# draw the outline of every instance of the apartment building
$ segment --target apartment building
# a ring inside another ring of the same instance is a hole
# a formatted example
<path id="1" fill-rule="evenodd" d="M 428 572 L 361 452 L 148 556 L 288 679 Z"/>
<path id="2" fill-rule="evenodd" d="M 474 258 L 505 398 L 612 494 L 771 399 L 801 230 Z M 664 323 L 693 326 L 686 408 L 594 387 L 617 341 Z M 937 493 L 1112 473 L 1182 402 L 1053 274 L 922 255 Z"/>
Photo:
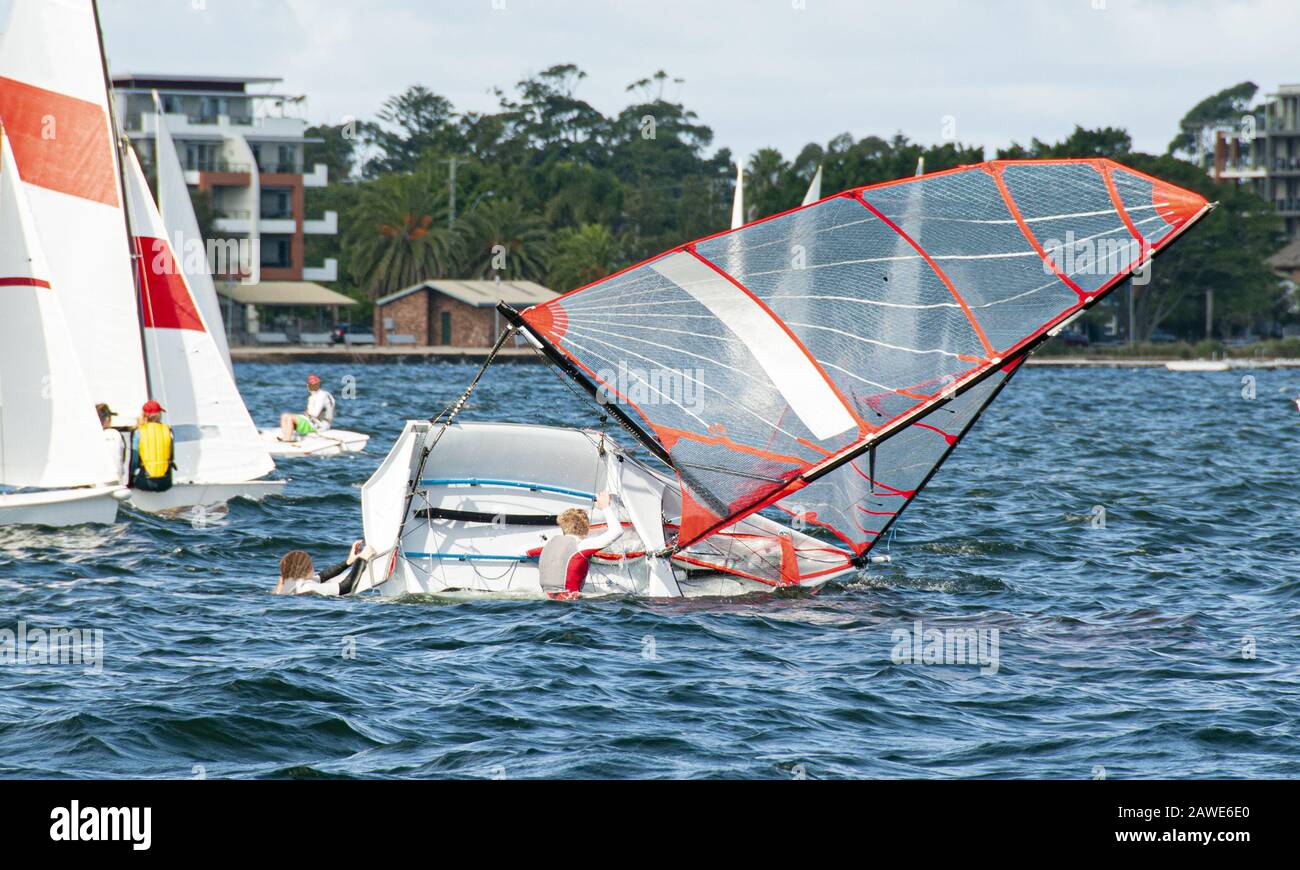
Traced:
<path id="1" fill-rule="evenodd" d="M 1267 94 L 1249 128 L 1217 132 L 1210 171 L 1217 180 L 1235 180 L 1250 187 L 1262 197 L 1273 203 L 1285 223 L 1288 239 L 1300 241 L 1300 84 L 1281 85 L 1276 93 Z"/>
<path id="2" fill-rule="evenodd" d="M 211 231 L 227 239 L 256 240 L 260 262 L 246 274 L 225 273 L 218 278 L 283 282 L 331 282 L 337 280 L 337 260 L 307 263 L 306 243 L 308 236 L 338 234 L 338 214 L 307 215 L 305 189 L 324 187 L 329 179 L 325 165 L 305 166 L 304 151 L 308 141 L 305 98 L 277 93 L 281 79 L 260 77 L 185 76 L 125 73 L 114 77 L 117 121 L 145 162 L 152 164 L 157 120 L 154 92 L 160 97 L 168 129 L 174 140 L 190 186 L 210 193 L 217 216 Z"/>

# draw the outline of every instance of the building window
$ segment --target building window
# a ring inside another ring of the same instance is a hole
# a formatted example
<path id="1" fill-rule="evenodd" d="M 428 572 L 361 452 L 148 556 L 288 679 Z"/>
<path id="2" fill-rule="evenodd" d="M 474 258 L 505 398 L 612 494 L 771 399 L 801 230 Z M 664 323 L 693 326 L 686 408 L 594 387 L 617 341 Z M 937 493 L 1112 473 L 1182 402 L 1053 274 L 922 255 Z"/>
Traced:
<path id="1" fill-rule="evenodd" d="M 263 188 L 261 192 L 261 217 L 268 219 L 285 219 L 293 217 L 292 204 L 292 190 L 280 188 Z"/>
<path id="2" fill-rule="evenodd" d="M 276 268 L 287 268 L 291 266 L 291 238 L 283 236 L 262 236 L 260 241 L 261 255 L 260 263 L 263 267 Z"/>
<path id="3" fill-rule="evenodd" d="M 451 312 L 444 310 L 441 314 L 441 344 L 444 346 L 452 346 L 452 325 Z"/>

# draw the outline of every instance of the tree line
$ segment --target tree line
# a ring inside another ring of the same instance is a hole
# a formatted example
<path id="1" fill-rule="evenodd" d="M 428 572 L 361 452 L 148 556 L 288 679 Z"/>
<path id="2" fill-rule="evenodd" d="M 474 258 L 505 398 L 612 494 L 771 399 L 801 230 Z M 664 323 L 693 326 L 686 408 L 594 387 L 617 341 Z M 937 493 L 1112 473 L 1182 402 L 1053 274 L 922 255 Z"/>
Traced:
<path id="1" fill-rule="evenodd" d="M 735 173 L 733 154 L 726 148 L 713 148 L 714 133 L 694 112 L 667 94 L 679 83 L 662 71 L 627 86 L 628 104 L 615 115 L 603 114 L 577 95 L 585 74 L 574 65 L 557 65 L 516 84 L 512 91 L 496 90 L 497 110 L 485 113 L 458 111 L 450 101 L 419 84 L 387 100 L 373 120 L 310 129 L 307 162 L 329 165 L 330 187 L 308 192 L 310 211 L 335 210 L 341 215 L 340 236 L 310 238 L 310 259 L 336 257 L 340 262 L 340 289 L 365 302 L 435 277 L 528 279 L 564 292 L 729 224 Z M 1277 278 L 1264 262 L 1283 243 L 1281 223 L 1269 204 L 1243 187 L 1216 184 L 1203 169 L 1177 153 L 1187 145 L 1181 135 L 1162 156 L 1136 152 L 1124 129 L 1077 130 L 1058 143 L 1011 144 L 996 157 L 1110 157 L 1221 202 L 1221 207 L 1157 263 L 1150 283 L 1135 293 L 1135 334 L 1145 340 L 1158 330 L 1194 339 L 1203 337 L 1202 300 L 1207 289 L 1215 292 L 1216 325 L 1223 335 L 1291 316 Z M 928 172 L 986 160 L 984 148 L 953 142 L 925 145 L 899 135 L 855 138 L 846 132 L 823 144 L 809 143 L 790 160 L 772 147 L 754 152 L 745 166 L 747 219 L 755 219 L 797 206 L 819 165 L 825 193 L 912 175 L 922 157 Z"/>

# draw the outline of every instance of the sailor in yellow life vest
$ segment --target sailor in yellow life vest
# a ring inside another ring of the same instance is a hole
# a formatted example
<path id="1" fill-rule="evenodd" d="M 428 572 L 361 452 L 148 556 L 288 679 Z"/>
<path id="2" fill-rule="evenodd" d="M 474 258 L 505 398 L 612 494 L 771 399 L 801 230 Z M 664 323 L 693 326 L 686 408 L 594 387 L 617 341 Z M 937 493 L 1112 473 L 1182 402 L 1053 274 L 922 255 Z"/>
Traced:
<path id="1" fill-rule="evenodd" d="M 129 484 L 132 488 L 147 492 L 167 492 L 173 486 L 174 455 L 172 428 L 160 420 L 164 410 L 158 402 L 151 400 L 142 407 L 142 417 L 132 439 L 131 462 Z"/>

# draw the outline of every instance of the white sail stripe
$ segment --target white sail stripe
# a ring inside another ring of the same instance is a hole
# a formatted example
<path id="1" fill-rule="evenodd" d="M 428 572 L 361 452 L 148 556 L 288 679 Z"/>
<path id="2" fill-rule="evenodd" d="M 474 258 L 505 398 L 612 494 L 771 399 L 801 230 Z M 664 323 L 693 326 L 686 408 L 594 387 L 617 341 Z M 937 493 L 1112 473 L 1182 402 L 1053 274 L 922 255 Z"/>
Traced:
<path id="1" fill-rule="evenodd" d="M 793 440 L 797 441 L 798 437 L 785 430 L 778 424 L 766 419 L 741 403 L 734 401 L 732 397 L 722 391 L 679 370 L 665 365 L 659 361 L 592 336 L 583 337 L 611 348 L 621 353 L 626 353 L 664 370 L 675 372 L 724 398 L 726 403 L 740 409 L 765 425 Z M 622 369 L 642 383 L 647 382 L 628 369 Z M 709 427 L 698 415 L 690 414 L 704 425 L 706 432 Z M 671 403 L 687 411 L 684 407 L 670 399 Z M 762 384 L 765 388 L 770 389 L 771 384 Z M 613 362 L 602 356 L 606 362 Z"/>
<path id="2" fill-rule="evenodd" d="M 677 253 L 657 262 L 650 267 L 684 289 L 709 310 L 741 341 L 810 433 L 819 441 L 826 441 L 857 427 L 857 422 L 826 375 L 812 360 L 806 350 L 773 314 L 753 296 L 691 254 Z"/>

